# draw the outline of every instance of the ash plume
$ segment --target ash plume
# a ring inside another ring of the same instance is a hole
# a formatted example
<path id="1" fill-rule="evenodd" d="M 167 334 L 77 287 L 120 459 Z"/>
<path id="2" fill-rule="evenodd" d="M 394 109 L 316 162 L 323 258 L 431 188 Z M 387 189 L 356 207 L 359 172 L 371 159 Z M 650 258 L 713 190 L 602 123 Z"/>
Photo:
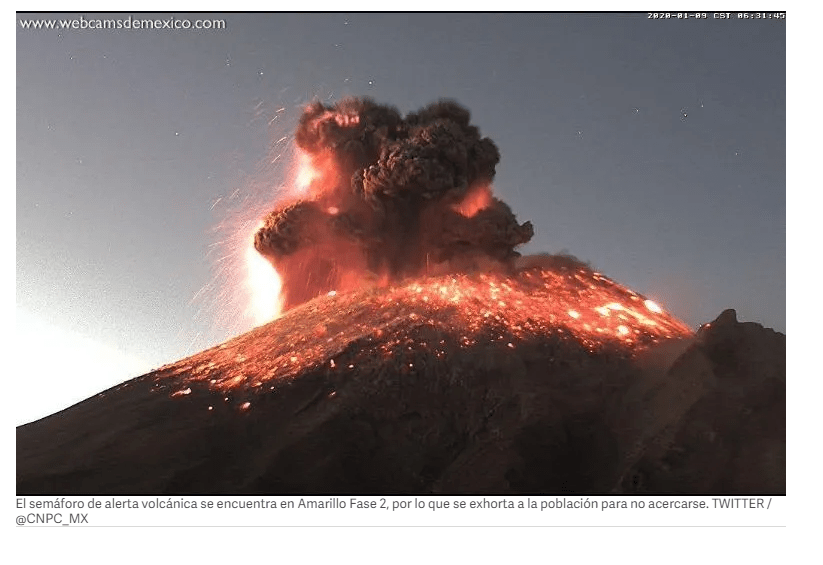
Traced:
<path id="1" fill-rule="evenodd" d="M 534 232 L 530 222 L 519 223 L 509 206 L 492 195 L 491 185 L 500 156 L 495 144 L 470 123 L 470 112 L 455 102 L 444 99 L 403 117 L 395 108 L 364 98 L 349 98 L 329 107 L 317 101 L 305 108 L 295 135 L 297 147 L 309 157 L 312 173 L 304 194 L 281 204 L 266 217 L 254 240 L 255 249 L 275 265 L 282 279 L 285 310 L 328 291 L 353 289 L 367 281 L 397 281 L 409 276 L 491 268 L 511 268 L 520 255 L 514 248 L 530 240 Z"/>

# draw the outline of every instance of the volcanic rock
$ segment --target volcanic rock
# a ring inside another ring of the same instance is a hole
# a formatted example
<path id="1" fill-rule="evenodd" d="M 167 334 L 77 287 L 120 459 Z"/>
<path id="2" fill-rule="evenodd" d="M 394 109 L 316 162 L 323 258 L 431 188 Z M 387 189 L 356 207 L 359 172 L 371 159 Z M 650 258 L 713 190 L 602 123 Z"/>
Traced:
<path id="1" fill-rule="evenodd" d="M 552 294 L 539 295 L 523 276 L 507 283 L 491 278 L 436 278 L 397 289 L 372 289 L 349 295 L 322 296 L 288 312 L 284 317 L 211 349 L 114 387 L 56 414 L 17 428 L 17 495 L 140 494 L 572 494 L 781 494 L 785 493 L 785 336 L 755 324 L 737 322 L 734 311 L 727 311 L 692 335 L 664 313 L 640 315 L 643 298 L 587 271 L 572 299 L 583 302 L 601 291 L 626 305 L 619 315 L 662 333 L 616 330 L 625 326 L 591 326 L 601 318 L 606 325 L 616 315 L 614 308 L 566 313 L 568 306 Z M 555 305 L 550 313 L 537 310 L 527 297 Z M 571 280 L 573 273 L 543 273 L 542 282 L 561 275 Z"/>
<path id="2" fill-rule="evenodd" d="M 680 385 L 668 389 L 679 395 L 680 403 L 672 402 L 672 413 L 679 409 L 683 413 L 658 433 L 654 441 L 648 442 L 642 455 L 624 476 L 621 486 L 625 492 L 662 493 L 768 493 L 785 494 L 786 467 L 786 344 L 784 335 L 755 323 L 738 323 L 735 310 L 729 309 L 697 331 L 697 344 L 676 360 L 666 376 Z M 661 400 L 666 394 L 662 387 L 655 394 Z"/>

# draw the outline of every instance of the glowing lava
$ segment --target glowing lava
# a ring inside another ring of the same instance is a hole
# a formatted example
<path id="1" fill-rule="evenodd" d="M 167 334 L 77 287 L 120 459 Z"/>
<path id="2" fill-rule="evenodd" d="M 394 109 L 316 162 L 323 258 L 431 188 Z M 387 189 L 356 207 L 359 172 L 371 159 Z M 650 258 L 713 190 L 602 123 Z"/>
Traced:
<path id="1" fill-rule="evenodd" d="M 389 301 L 420 302 L 432 308 L 456 307 L 471 334 L 485 334 L 491 326 L 497 326 L 507 335 L 525 339 L 535 333 L 550 333 L 564 329 L 593 352 L 610 343 L 633 349 L 665 339 L 691 336 L 690 329 L 655 303 L 595 272 L 581 268 L 575 271 L 528 270 L 513 278 L 492 274 L 475 276 L 460 275 L 420 281 L 391 290 Z"/>
<path id="2" fill-rule="evenodd" d="M 187 360 L 178 371 L 188 371 L 188 382 L 200 381 L 217 390 L 246 389 L 251 392 L 274 388 L 277 382 L 320 367 L 333 371 L 351 371 L 355 369 L 411 371 L 425 370 L 425 363 L 444 362 L 457 350 L 477 351 L 478 356 L 488 347 L 510 352 L 560 340 L 576 344 L 595 354 L 606 350 L 629 356 L 665 340 L 692 337 L 691 330 L 657 304 L 595 272 L 584 268 L 530 269 L 514 273 L 461 274 L 419 278 L 391 287 L 378 287 L 346 293 L 332 291 L 286 312 L 266 330 L 255 330 Z"/>

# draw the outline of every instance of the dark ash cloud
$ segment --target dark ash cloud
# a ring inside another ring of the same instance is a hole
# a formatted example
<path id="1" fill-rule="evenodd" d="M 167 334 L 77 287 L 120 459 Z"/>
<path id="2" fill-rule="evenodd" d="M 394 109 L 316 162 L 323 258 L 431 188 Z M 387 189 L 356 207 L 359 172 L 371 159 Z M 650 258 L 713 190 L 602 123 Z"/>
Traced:
<path id="1" fill-rule="evenodd" d="M 495 267 L 511 267 L 519 254 L 514 248 L 530 240 L 534 232 L 530 222 L 518 223 L 509 206 L 492 195 L 491 186 L 500 157 L 497 146 L 470 123 L 470 112 L 454 101 L 439 101 L 404 117 L 394 108 L 363 98 L 350 98 L 328 107 L 317 101 L 304 110 L 295 135 L 296 144 L 309 158 L 316 172 L 305 193 L 270 212 L 255 237 L 255 248 L 275 265 L 283 281 L 284 307 L 288 309 L 330 290 L 345 290 L 373 280 L 394 281 L 427 273 Z"/>

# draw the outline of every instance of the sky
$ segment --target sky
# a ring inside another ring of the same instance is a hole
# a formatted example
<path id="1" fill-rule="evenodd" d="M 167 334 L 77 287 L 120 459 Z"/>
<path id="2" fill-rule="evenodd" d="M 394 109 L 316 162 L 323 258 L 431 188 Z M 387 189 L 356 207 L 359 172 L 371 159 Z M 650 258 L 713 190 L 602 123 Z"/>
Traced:
<path id="1" fill-rule="evenodd" d="M 36 361 L 27 371 L 52 394 L 37 403 L 15 407 L 16 424 L 30 421 L 66 407 L 108 387 L 221 342 L 255 326 L 247 310 L 244 255 L 250 232 L 292 176 L 293 130 L 303 106 L 316 99 L 329 103 L 349 95 L 373 97 L 406 113 L 440 98 L 453 98 L 471 110 L 473 122 L 502 152 L 493 189 L 537 233 L 522 252 L 571 252 L 611 278 L 653 299 L 694 328 L 728 308 L 736 308 L 739 318 L 786 332 L 786 21 L 692 20 L 651 21 L 645 14 L 173 14 L 178 20 L 224 20 L 224 30 L 24 30 L 20 19 L 80 19 L 81 14 L 16 15 L 16 345 L 18 353 Z M 129 18 L 129 14 L 85 14 L 85 20 Z"/>

